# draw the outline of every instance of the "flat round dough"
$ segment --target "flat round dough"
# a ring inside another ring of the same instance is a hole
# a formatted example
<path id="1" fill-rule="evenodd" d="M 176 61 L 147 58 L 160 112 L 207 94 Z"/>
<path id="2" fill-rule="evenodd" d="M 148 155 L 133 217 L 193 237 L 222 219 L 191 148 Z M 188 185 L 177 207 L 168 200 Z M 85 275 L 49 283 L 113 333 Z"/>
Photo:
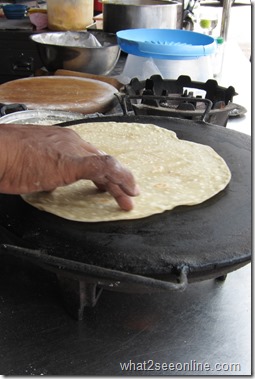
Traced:
<path id="1" fill-rule="evenodd" d="M 99 123 L 86 123 L 69 127 L 74 130 L 83 138 L 105 152 L 116 157 L 120 162 L 132 171 L 140 188 L 141 194 L 134 198 L 135 205 L 133 210 L 129 211 L 121 210 L 114 199 L 107 193 L 99 191 L 91 181 L 81 180 L 65 187 L 60 187 L 50 193 L 35 193 L 22 196 L 25 201 L 40 209 L 70 220 L 86 222 L 96 222 L 142 218 L 169 210 L 181 205 L 186 205 L 190 206 L 204 202 L 225 188 L 231 179 L 231 173 L 225 161 L 209 146 L 178 139 L 175 133 L 166 129 L 150 124 L 106 122 Z"/>

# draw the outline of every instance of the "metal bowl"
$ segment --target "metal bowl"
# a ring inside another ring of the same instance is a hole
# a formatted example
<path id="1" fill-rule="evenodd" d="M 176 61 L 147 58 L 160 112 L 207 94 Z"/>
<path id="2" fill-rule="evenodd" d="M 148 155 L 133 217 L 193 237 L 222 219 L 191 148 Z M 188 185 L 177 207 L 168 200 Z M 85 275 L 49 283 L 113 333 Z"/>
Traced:
<path id="1" fill-rule="evenodd" d="M 41 60 L 43 64 L 49 72 L 53 72 L 59 69 L 63 69 L 99 75 L 107 75 L 113 70 L 119 58 L 120 50 L 115 34 L 107 33 L 100 31 L 92 31 L 74 32 L 68 31 L 66 32 L 48 32 L 31 35 L 30 38 L 36 43 Z M 92 46 L 88 42 L 88 40 L 91 36 L 96 38 L 99 43 L 96 47 L 96 43 L 94 47 L 84 47 L 87 46 Z"/>
<path id="2" fill-rule="evenodd" d="M 26 124 L 47 125 L 53 125 L 65 122 L 84 119 L 86 116 L 80 113 L 63 111 L 43 110 L 22 110 L 24 111 L 19 111 L 7 114 L 4 116 L 0 117 L 0 124 Z"/>

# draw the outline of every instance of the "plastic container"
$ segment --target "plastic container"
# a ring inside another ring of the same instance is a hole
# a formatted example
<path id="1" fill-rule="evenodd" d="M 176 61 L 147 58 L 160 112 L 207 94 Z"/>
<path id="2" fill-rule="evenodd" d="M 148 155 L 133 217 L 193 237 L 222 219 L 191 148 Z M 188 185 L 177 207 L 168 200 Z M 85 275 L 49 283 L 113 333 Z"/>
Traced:
<path id="1" fill-rule="evenodd" d="M 3 10 L 3 11 L 6 18 L 11 19 L 23 19 L 25 16 L 28 9 L 29 8 L 25 5 L 19 4 L 7 4 L 2 6 Z"/>
<path id="2" fill-rule="evenodd" d="M 128 84 L 132 78 L 136 77 L 140 80 L 145 80 L 153 75 L 161 75 L 163 79 L 177 79 L 181 75 L 187 75 L 194 81 L 198 81 L 203 82 L 213 78 L 213 57 L 210 56 L 206 57 L 202 57 L 192 60 L 166 60 L 143 57 L 128 54 L 125 64 L 124 69 L 119 78 L 122 83 Z"/>
<path id="3" fill-rule="evenodd" d="M 44 29 L 48 27 L 48 23 L 47 10 L 42 8 L 30 8 L 28 12 L 28 14 L 30 21 L 36 28 L 36 30 L 40 30 Z"/>
<path id="4" fill-rule="evenodd" d="M 213 64 L 214 70 L 214 77 L 216 78 L 220 78 L 222 70 L 224 53 L 224 39 L 223 37 L 219 37 L 216 39 L 217 47 L 214 57 L 214 66 Z"/>
<path id="5" fill-rule="evenodd" d="M 87 29 L 85 28 L 93 23 L 94 1 L 92 0 L 47 0 L 48 20 L 48 28 L 51 30 L 59 30 L 64 31 L 69 30 L 74 31 Z"/>
<path id="6" fill-rule="evenodd" d="M 181 75 L 189 75 L 193 81 L 205 81 L 213 78 L 213 59 L 216 49 L 216 43 L 213 37 L 194 32 L 181 30 L 147 29 L 134 29 L 117 32 L 117 37 L 120 48 L 125 52 L 129 54 L 122 74 L 122 79 L 127 83 L 130 78 L 137 77 L 141 80 L 147 79 L 150 75 L 159 74 L 165 79 L 176 79 Z"/>
<path id="7" fill-rule="evenodd" d="M 102 2 L 98 0 L 94 0 L 94 13 L 97 14 L 102 13 L 103 9 Z"/>

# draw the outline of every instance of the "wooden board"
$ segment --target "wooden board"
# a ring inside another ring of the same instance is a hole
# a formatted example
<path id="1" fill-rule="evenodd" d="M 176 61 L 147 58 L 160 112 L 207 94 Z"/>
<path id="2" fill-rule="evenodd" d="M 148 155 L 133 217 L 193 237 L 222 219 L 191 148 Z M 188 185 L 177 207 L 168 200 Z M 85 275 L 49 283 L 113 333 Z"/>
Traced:
<path id="1" fill-rule="evenodd" d="M 21 103 L 26 105 L 28 109 L 38 109 L 57 110 L 78 112 L 88 114 L 98 112 L 104 113 L 112 108 L 115 100 L 114 94 L 118 91 L 110 84 L 92 79 L 61 76 L 44 76 L 42 77 L 34 77 L 21 79 L 10 81 L 0 85 L 0 103 L 10 104 L 11 103 Z"/>
<path id="2" fill-rule="evenodd" d="M 124 85 L 115 78 L 108 76 L 100 75 L 96 75 L 88 73 L 85 73 L 68 70 L 62 69 L 57 69 L 59 70 L 55 71 L 54 75 L 59 76 L 72 76 L 86 78 L 92 79 L 105 82 L 110 84 L 119 90 L 124 86 Z"/>

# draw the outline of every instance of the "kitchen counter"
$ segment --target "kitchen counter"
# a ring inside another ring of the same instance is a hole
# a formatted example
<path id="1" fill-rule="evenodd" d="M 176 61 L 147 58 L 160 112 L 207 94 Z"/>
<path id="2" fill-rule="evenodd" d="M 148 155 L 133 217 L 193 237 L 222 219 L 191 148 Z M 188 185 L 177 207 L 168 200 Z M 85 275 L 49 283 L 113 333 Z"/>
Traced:
<path id="1" fill-rule="evenodd" d="M 0 350 L 0 373 L 6 375 L 61 375 L 111 375 L 251 375 L 251 266 L 248 265 L 228 275 L 225 282 L 210 280 L 189 285 L 186 291 L 157 294 L 125 294 L 103 291 L 96 307 L 87 309 L 83 321 L 76 321 L 64 310 L 54 278 L 45 273 L 27 266 L 4 265 L 0 269 L 0 317 L 1 327 Z"/>

